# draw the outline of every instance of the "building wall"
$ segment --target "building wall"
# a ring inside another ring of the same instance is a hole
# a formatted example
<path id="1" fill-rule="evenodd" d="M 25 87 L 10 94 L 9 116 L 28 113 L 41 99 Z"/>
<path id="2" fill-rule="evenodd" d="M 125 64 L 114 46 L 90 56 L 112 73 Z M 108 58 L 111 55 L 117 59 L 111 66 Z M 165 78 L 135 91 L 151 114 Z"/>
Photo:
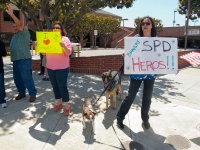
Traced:
<path id="1" fill-rule="evenodd" d="M 179 27 L 165 27 L 164 26 L 163 31 L 159 32 L 158 35 L 158 36 L 163 37 L 172 37 L 185 36 L 184 34 L 185 30 L 185 26 L 181 26 Z M 200 26 L 189 26 L 188 29 L 200 29 Z M 200 35 L 188 35 L 189 37 L 192 36 L 200 36 Z"/>
<path id="2" fill-rule="evenodd" d="M 1 22 L 0 28 L 0 32 L 13 32 L 13 26 L 12 28 L 13 22 L 11 21 L 4 21 L 3 11 L 0 11 L 0 21 L 1 19 L 0 24 Z M 24 17 L 22 13 L 20 11 L 20 20 L 22 24 L 24 24 L 23 19 L 24 21 Z"/>
<path id="3" fill-rule="evenodd" d="M 4 21 L 4 18 L 3 11 L 0 11 L 0 32 L 4 32 L 13 33 L 14 29 L 13 31 L 13 22 L 11 21 Z M 21 21 L 24 19 L 23 16 L 23 15 L 20 11 L 20 20 L 23 24 L 25 22 Z M 6 46 L 6 50 L 9 51 L 9 46 Z"/>
<path id="4" fill-rule="evenodd" d="M 124 27 L 124 31 L 123 28 L 120 28 L 118 32 L 113 34 L 112 38 L 111 38 L 107 44 L 107 47 L 110 48 L 123 48 L 124 46 L 124 37 L 129 36 L 134 36 L 134 30 L 135 29 L 131 28 L 132 29 Z M 104 45 L 103 40 L 101 37 L 100 47 L 103 47 Z"/>

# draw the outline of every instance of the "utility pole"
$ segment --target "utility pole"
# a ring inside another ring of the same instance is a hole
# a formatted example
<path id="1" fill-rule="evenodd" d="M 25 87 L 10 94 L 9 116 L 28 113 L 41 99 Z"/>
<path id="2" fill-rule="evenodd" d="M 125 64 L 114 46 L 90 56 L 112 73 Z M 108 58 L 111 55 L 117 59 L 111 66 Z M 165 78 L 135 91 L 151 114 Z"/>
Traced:
<path id="1" fill-rule="evenodd" d="M 179 46 L 179 40 L 180 28 L 180 24 L 175 24 L 177 25 L 179 29 L 178 30 L 178 35 L 177 33 L 178 39 L 178 43 L 177 41 L 178 48 Z"/>
<path id="2" fill-rule="evenodd" d="M 190 13 L 190 0 L 188 0 L 188 5 L 187 18 L 185 28 L 185 44 L 184 48 L 186 51 L 187 46 L 187 42 L 188 30 L 188 25 Z"/>
<path id="3" fill-rule="evenodd" d="M 96 37 L 98 34 L 98 32 L 95 27 L 94 33 L 94 37 L 95 41 L 94 40 L 95 44 L 95 49 L 94 47 L 95 51 L 97 49 L 96 42 Z"/>
<path id="4" fill-rule="evenodd" d="M 128 20 L 127 17 L 126 19 L 122 19 L 123 23 L 123 40 L 124 38 L 124 33 L 125 35 L 124 26 L 124 20 Z M 123 46 L 124 48 L 124 45 Z"/>
<path id="5" fill-rule="evenodd" d="M 173 26 L 173 28 L 176 21 L 175 20 L 175 12 L 176 12 L 178 11 L 174 11 L 174 15 Z"/>

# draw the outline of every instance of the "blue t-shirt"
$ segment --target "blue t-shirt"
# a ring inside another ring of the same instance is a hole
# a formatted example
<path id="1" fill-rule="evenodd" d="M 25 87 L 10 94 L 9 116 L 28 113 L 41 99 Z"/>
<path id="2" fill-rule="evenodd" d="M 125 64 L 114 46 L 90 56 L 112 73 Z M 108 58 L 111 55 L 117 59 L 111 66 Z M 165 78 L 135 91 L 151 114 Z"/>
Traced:
<path id="1" fill-rule="evenodd" d="M 131 74 L 130 77 L 132 79 L 136 79 L 140 80 L 145 79 L 152 79 L 156 78 L 157 75 L 155 74 Z M 138 37 L 138 34 L 134 36 L 134 37 Z"/>

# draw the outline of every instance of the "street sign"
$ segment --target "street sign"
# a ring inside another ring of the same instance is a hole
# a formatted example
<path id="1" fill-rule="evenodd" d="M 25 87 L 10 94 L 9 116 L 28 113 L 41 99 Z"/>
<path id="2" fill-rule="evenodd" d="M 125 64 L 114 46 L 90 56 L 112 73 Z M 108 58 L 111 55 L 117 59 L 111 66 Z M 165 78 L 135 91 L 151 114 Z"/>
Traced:
<path id="1" fill-rule="evenodd" d="M 94 35 L 98 35 L 98 30 L 94 30 Z"/>

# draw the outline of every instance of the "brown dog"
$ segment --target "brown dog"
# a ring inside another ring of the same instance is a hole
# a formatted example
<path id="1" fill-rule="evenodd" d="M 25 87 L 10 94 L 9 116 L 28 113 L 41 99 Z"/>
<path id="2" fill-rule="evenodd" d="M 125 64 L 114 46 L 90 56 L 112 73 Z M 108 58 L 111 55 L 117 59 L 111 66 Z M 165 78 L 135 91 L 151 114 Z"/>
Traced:
<path id="1" fill-rule="evenodd" d="M 82 111 L 83 119 L 83 128 L 86 129 L 85 120 L 85 118 L 89 120 L 90 123 L 92 123 L 93 128 L 93 132 L 95 135 L 95 125 L 94 120 L 95 122 L 95 116 L 96 112 L 94 110 L 92 106 L 92 100 L 90 98 L 86 97 L 85 97 L 82 107 L 82 109 L 83 113 Z"/>
<path id="2" fill-rule="evenodd" d="M 108 107 L 108 100 L 111 94 L 112 96 L 113 94 L 113 109 L 116 109 L 116 97 L 119 91 L 120 91 L 120 100 L 122 100 L 122 89 L 121 78 L 119 74 L 116 75 L 116 76 L 105 92 L 106 98 L 106 106 L 104 110 L 106 110 Z M 107 87 L 109 83 L 115 75 L 117 72 L 118 71 L 113 71 L 109 70 L 108 72 L 103 72 L 102 75 L 102 79 L 104 86 L 105 89 Z"/>

